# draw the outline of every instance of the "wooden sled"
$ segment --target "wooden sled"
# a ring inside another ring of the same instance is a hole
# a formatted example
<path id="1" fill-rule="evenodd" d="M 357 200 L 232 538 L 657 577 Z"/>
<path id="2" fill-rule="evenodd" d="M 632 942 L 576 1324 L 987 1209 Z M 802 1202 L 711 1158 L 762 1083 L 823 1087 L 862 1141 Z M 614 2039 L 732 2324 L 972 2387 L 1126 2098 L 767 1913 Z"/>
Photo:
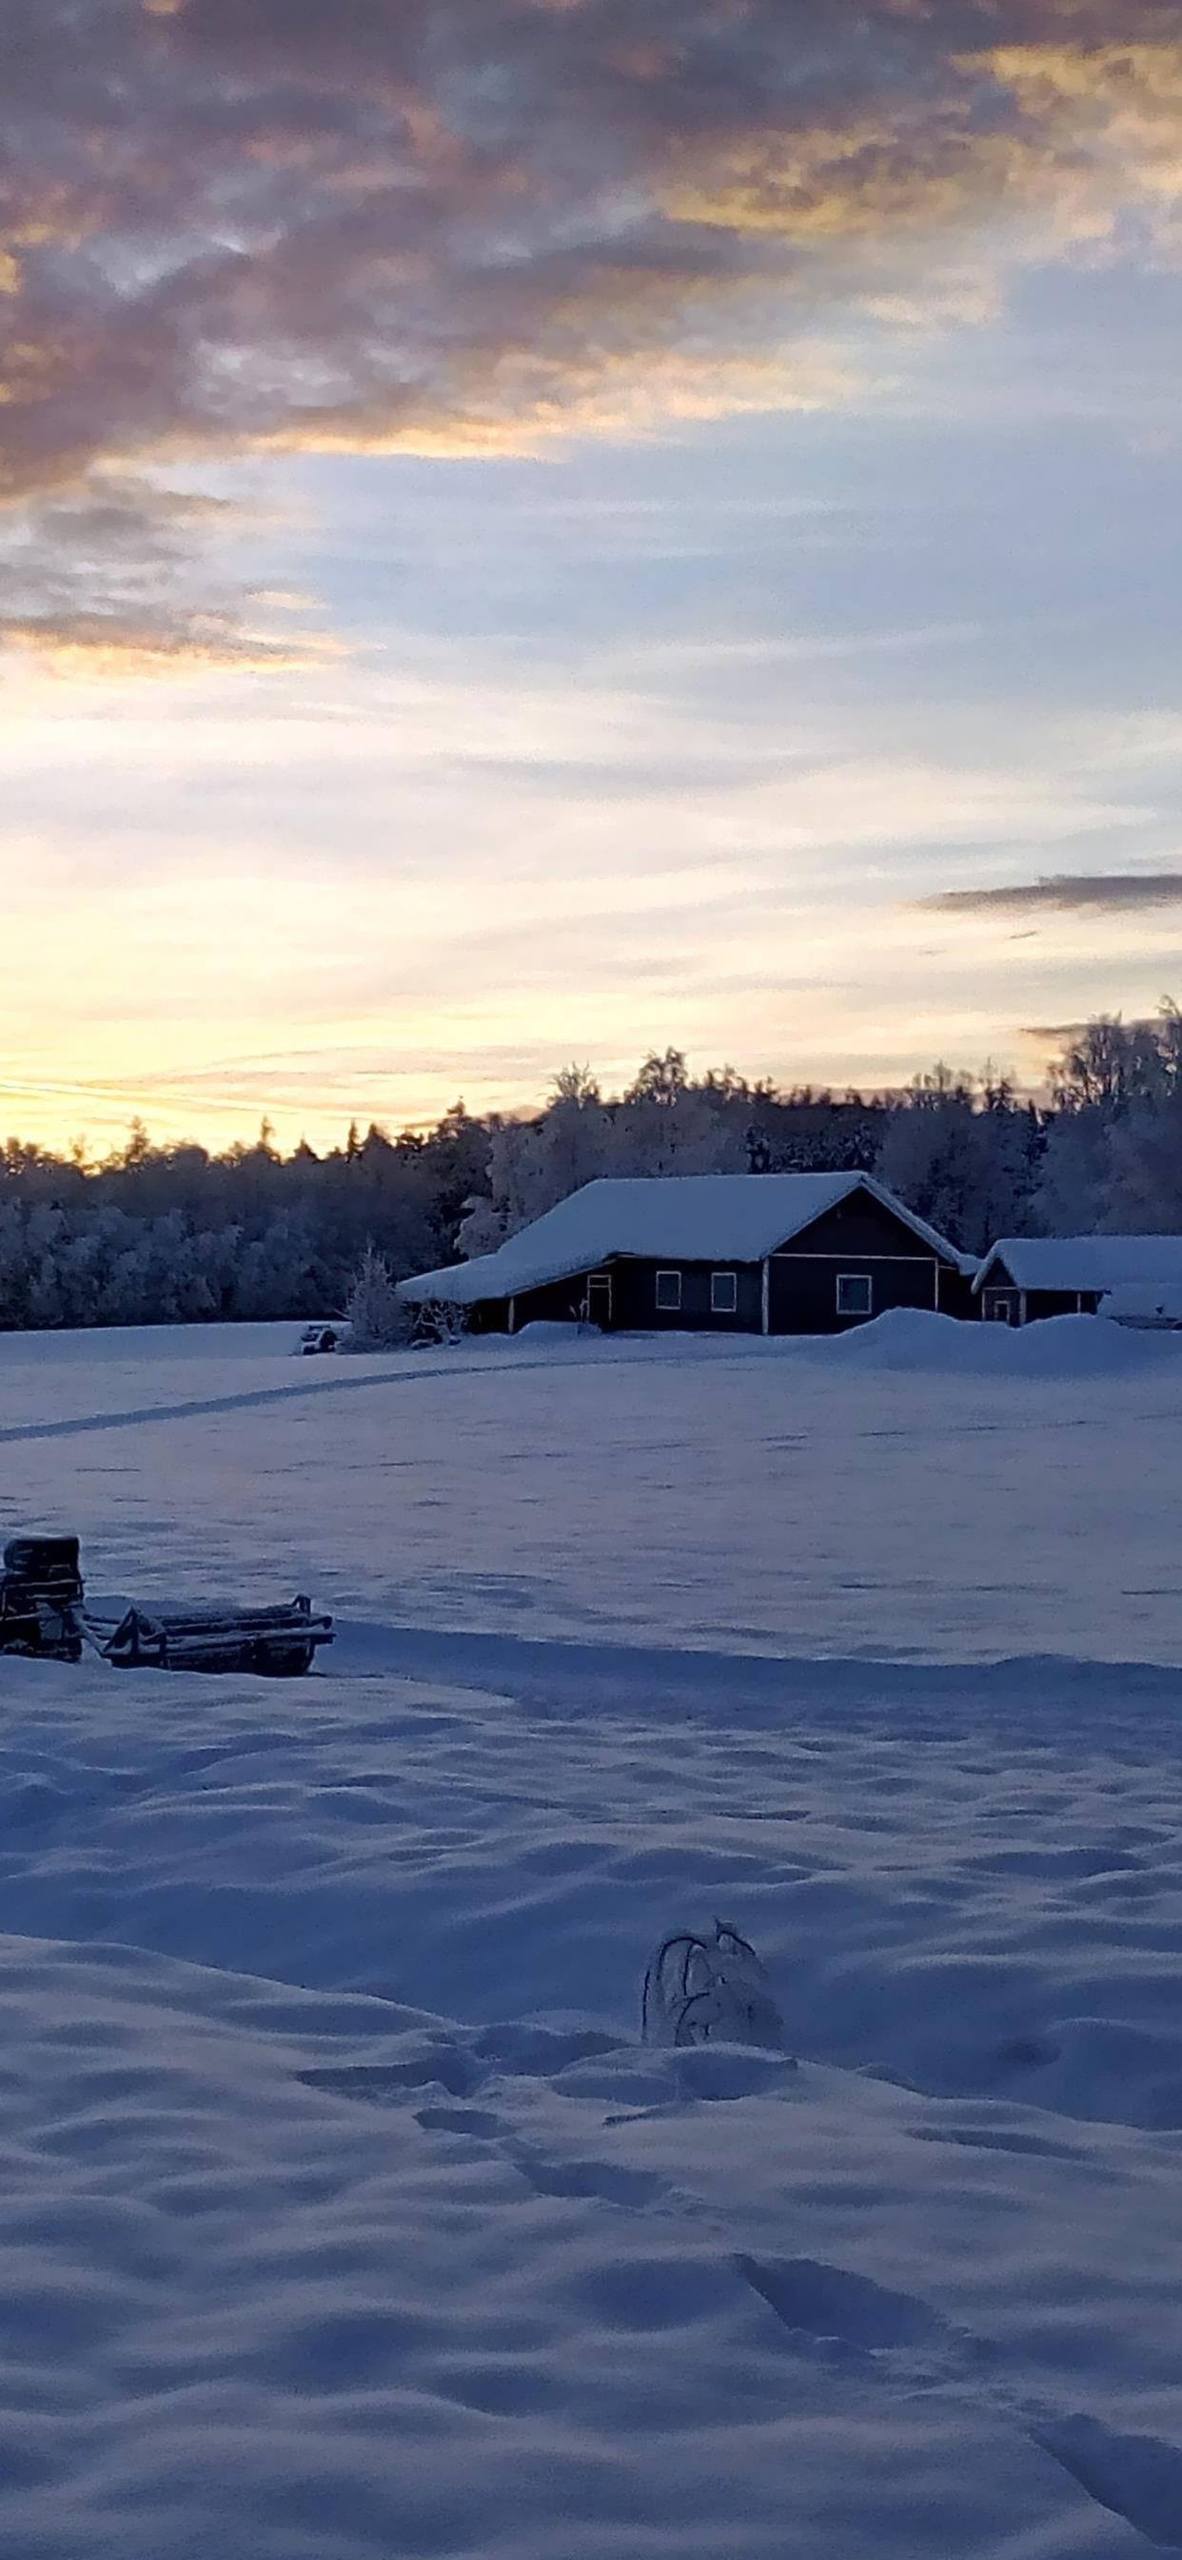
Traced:
<path id="1" fill-rule="evenodd" d="M 0 1651 L 78 1662 L 86 1646 L 118 1669 L 148 1668 L 218 1672 L 252 1672 L 274 1677 L 301 1676 L 310 1669 L 318 1648 L 333 1641 L 333 1620 L 325 1613 L 313 1613 L 308 1596 L 261 1608 L 229 1609 L 210 1608 L 152 1613 L 135 1605 L 105 1619 L 86 1606 L 77 1537 L 32 1535 L 11 1539 L 5 1547 L 0 1583 Z"/>
<path id="2" fill-rule="evenodd" d="M 253 1672 L 274 1677 L 300 1676 L 310 1670 L 317 1648 L 334 1640 L 331 1617 L 313 1614 L 308 1596 L 300 1595 L 291 1603 L 265 1608 L 227 1612 L 207 1610 L 158 1617 L 133 1606 L 96 1647 L 117 1669 L 150 1668 L 209 1672 Z"/>

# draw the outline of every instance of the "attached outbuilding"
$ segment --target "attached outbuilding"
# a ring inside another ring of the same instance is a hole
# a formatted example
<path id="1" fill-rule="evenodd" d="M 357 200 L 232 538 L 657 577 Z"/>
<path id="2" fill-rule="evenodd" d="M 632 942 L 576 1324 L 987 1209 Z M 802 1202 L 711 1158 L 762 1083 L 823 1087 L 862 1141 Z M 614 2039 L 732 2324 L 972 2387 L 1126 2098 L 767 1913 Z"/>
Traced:
<path id="1" fill-rule="evenodd" d="M 973 1263 L 867 1174 L 811 1173 L 602 1179 L 584 1186 L 514 1236 L 493 1254 L 404 1281 L 398 1295 L 410 1305 L 463 1306 L 475 1330 L 515 1332 L 534 1320 L 589 1322 L 606 1331 L 701 1331 L 780 1334 L 841 1332 L 895 1306 L 970 1314 Z"/>
<path id="2" fill-rule="evenodd" d="M 1182 1235 L 1088 1235 L 1057 1238 L 1004 1238 L 997 1241 L 979 1267 L 973 1287 L 982 1317 L 1018 1326 L 1042 1318 L 1071 1313 L 1096 1313 L 1113 1292 L 1129 1288 L 1182 1293 Z"/>

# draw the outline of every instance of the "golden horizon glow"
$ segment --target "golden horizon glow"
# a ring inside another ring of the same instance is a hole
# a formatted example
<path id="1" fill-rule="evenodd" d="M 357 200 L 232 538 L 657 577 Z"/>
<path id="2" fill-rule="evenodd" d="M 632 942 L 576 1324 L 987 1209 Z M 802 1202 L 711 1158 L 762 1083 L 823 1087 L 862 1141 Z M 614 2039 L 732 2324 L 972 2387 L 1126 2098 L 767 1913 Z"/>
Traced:
<path id="1" fill-rule="evenodd" d="M 32 24 L 1 101 L 22 181 L 0 210 L 0 837 L 7 963 L 0 1094 L 20 1135 L 115 1138 L 134 1111 L 162 1136 L 248 1136 L 266 1113 L 286 1142 L 326 1143 L 351 1119 L 428 1123 L 462 1091 L 474 1109 L 530 1109 L 572 1054 L 618 1085 L 652 1047 L 784 1082 L 893 1086 L 937 1057 L 1038 1071 L 1026 1025 L 1149 1010 L 1182 976 L 1182 721 L 1165 689 L 1178 635 L 1179 438 L 1174 361 L 1182 216 L 1182 46 L 1166 0 L 990 0 L 973 47 L 971 10 L 868 0 L 856 37 L 822 13 L 806 47 L 779 0 L 698 13 L 674 43 L 645 0 L 622 44 L 614 0 L 522 11 L 497 0 L 294 17 L 283 0 L 252 0 L 240 23 L 195 0 L 76 1 L 69 49 Z M 1053 878 L 1063 893 L 990 909 L 979 894 Z"/>

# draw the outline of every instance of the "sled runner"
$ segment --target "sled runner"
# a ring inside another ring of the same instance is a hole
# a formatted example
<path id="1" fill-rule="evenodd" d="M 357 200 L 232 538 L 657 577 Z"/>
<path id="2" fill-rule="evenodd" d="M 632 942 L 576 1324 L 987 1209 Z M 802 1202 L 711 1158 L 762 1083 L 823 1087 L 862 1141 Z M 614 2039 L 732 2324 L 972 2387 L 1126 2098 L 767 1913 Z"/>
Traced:
<path id="1" fill-rule="evenodd" d="M 104 1617 L 86 1605 L 76 1537 L 24 1536 L 8 1541 L 0 1574 L 0 1650 L 71 1662 L 79 1661 L 85 1645 L 116 1667 L 215 1672 L 249 1671 L 275 1677 L 299 1676 L 309 1671 L 318 1648 L 333 1641 L 332 1617 L 313 1612 L 307 1595 L 267 1607 L 224 1610 L 213 1608 L 155 1613 L 133 1606 Z"/>

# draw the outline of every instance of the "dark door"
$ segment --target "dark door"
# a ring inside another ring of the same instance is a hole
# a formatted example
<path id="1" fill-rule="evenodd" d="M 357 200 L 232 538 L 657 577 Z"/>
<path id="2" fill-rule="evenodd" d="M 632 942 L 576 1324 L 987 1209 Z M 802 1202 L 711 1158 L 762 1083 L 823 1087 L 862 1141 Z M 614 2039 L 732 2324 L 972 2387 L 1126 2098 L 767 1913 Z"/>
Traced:
<path id="1" fill-rule="evenodd" d="M 612 1317 L 612 1280 L 610 1274 L 596 1274 L 588 1278 L 586 1303 L 588 1321 L 605 1330 L 611 1329 Z"/>

